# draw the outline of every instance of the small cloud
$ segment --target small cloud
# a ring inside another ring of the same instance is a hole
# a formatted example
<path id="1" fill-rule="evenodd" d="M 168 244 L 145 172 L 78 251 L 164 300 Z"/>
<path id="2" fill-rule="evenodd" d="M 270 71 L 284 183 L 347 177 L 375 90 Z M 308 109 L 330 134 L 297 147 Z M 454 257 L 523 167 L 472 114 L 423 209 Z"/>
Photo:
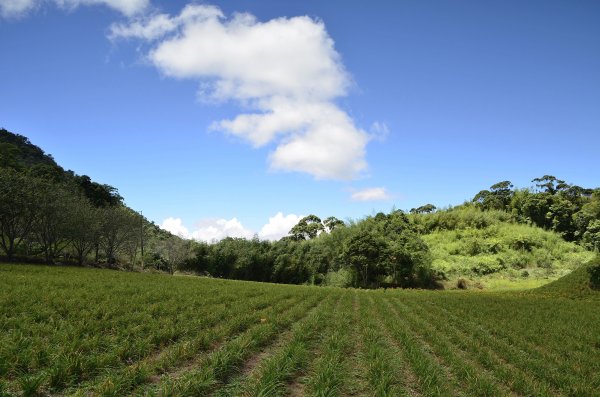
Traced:
<path id="1" fill-rule="evenodd" d="M 377 187 L 373 188 L 369 188 L 358 191 L 352 193 L 351 198 L 354 201 L 383 201 L 391 199 L 391 197 L 388 193 L 385 188 L 381 187 Z"/>
<path id="2" fill-rule="evenodd" d="M 175 235 L 179 236 L 183 238 L 189 238 L 189 233 L 187 228 L 182 224 L 182 219 L 178 218 L 169 217 L 164 220 L 160 226 L 163 229 Z"/>
<path id="3" fill-rule="evenodd" d="M 278 240 L 287 235 L 291 228 L 297 224 L 303 216 L 301 215 L 289 214 L 284 216 L 282 212 L 278 212 L 275 216 L 269 218 L 269 222 L 263 226 L 258 234 L 261 239 L 274 241 Z"/>
<path id="4" fill-rule="evenodd" d="M 14 18 L 22 16 L 33 9 L 38 5 L 39 1 L 33 0 L 0 0 L 0 13 L 3 17 L 8 18 Z"/>
<path id="5" fill-rule="evenodd" d="M 389 134 L 390 130 L 386 123 L 376 121 L 371 125 L 370 132 L 371 138 L 378 141 L 385 141 L 385 140 Z"/>
<path id="6" fill-rule="evenodd" d="M 45 3 L 53 3 L 60 8 L 73 9 L 85 5 L 104 5 L 116 10 L 129 17 L 133 16 L 147 9 L 149 5 L 149 0 L 0 0 L 0 15 L 6 18 L 17 17 L 23 16 L 29 12 Z"/>

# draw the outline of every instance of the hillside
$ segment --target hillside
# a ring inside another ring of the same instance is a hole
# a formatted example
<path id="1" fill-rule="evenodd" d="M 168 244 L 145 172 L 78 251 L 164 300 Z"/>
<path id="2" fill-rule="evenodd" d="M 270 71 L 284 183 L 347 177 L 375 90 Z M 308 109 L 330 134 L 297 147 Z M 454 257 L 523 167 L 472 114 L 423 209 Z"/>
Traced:
<path id="1" fill-rule="evenodd" d="M 86 175 L 79 175 L 72 171 L 63 169 L 52 157 L 23 136 L 0 128 L 0 257 L 10 261 L 44 262 L 50 264 L 70 264 L 104 266 L 116 268 L 143 268 L 145 264 L 157 269 L 165 270 L 172 269 L 172 264 L 168 263 L 169 253 L 174 252 L 173 247 L 181 245 L 181 239 L 161 229 L 125 204 L 117 189 L 110 185 L 96 182 Z"/>
<path id="2" fill-rule="evenodd" d="M 589 269 L 594 266 L 600 266 L 600 256 L 596 256 L 594 259 L 586 263 L 567 275 L 559 279 L 532 291 L 534 293 L 542 295 L 551 296 L 575 297 L 584 298 L 593 298 L 600 299 L 600 291 L 594 290 L 590 288 L 590 276 Z"/>
<path id="3" fill-rule="evenodd" d="M 470 228 L 432 232 L 423 236 L 430 248 L 433 259 L 432 264 L 433 269 L 442 272 L 450 280 L 454 281 L 460 278 L 471 280 L 471 284 L 489 287 L 531 286 L 552 281 L 580 267 L 592 258 L 592 253 L 573 243 L 564 241 L 558 234 L 532 226 L 506 222 L 478 229 Z"/>
<path id="4" fill-rule="evenodd" d="M 183 239 L 159 228 L 125 205 L 116 188 L 92 181 L 90 177 L 65 170 L 50 156 L 23 136 L 1 129 L 0 134 L 0 234 L 0 247 L 7 260 L 97 265 L 141 271 L 149 268 L 169 272 L 182 271 L 223 278 L 284 283 L 368 288 L 389 287 L 413 288 L 468 287 L 494 289 L 536 287 L 565 275 L 590 259 L 591 252 L 600 248 L 600 190 L 572 185 L 551 175 L 535 178 L 536 189 L 514 189 L 509 181 L 500 182 L 480 192 L 471 200 L 459 206 L 443 209 L 427 204 L 407 212 L 395 209 L 352 221 L 344 222 L 332 216 L 324 218 L 311 214 L 299 220 L 286 237 L 276 241 L 227 237 L 219 241 L 209 243 Z"/>

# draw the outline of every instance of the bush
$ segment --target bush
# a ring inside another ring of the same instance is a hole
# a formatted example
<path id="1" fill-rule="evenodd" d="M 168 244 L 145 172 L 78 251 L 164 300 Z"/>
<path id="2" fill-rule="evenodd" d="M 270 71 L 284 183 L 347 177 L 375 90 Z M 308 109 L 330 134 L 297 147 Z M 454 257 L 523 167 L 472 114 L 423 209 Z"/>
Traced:
<path id="1" fill-rule="evenodd" d="M 596 290 L 600 290 L 600 258 L 597 258 L 594 262 L 595 264 L 591 267 L 588 270 L 588 271 L 590 275 L 590 286 L 591 288 Z"/>
<path id="2" fill-rule="evenodd" d="M 337 271 L 332 271 L 328 272 L 325 276 L 324 285 L 338 287 L 350 287 L 353 282 L 353 276 L 351 270 L 344 268 L 342 268 Z"/>
<path id="3" fill-rule="evenodd" d="M 460 289 L 464 290 L 468 288 L 468 284 L 466 280 L 462 278 L 459 278 L 457 281 L 457 285 L 456 285 L 458 289 Z"/>

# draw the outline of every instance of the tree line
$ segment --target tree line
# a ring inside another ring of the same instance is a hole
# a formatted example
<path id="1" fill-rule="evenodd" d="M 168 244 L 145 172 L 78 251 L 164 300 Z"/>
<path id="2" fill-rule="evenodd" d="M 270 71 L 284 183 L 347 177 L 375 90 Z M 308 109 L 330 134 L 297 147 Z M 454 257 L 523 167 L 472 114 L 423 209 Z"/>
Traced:
<path id="1" fill-rule="evenodd" d="M 178 265 L 180 269 L 226 278 L 284 283 L 368 287 L 386 286 L 431 288 L 437 286 L 436 275 L 430 270 L 431 258 L 428 247 L 419 236 L 414 225 L 402 211 L 394 210 L 388 214 L 380 213 L 357 222 L 346 223 L 333 217 L 322 220 L 314 214 L 304 217 L 290 231 L 289 235 L 275 242 L 261 241 L 257 238 L 249 240 L 241 238 L 226 238 L 213 244 L 195 242 L 191 256 Z"/>
<path id="2" fill-rule="evenodd" d="M 122 198 L 114 187 L 94 182 L 87 176 L 64 170 L 48 155 L 24 137 L 0 129 L 0 248 L 6 260 L 40 260 L 47 263 L 98 264 L 140 269 L 149 268 L 172 273 L 176 270 L 193 272 L 217 277 L 271 282 L 364 287 L 390 286 L 436 288 L 440 275 L 431 269 L 432 254 L 421 236 L 436 230 L 452 230 L 460 228 L 483 228 L 494 222 L 513 222 L 531 224 L 559 233 L 565 240 L 576 242 L 591 250 L 600 250 L 600 189 L 581 188 L 549 175 L 533 179 L 534 186 L 527 189 L 515 189 L 510 181 L 502 181 L 478 193 L 473 199 L 459 206 L 440 210 L 430 203 L 411 209 L 408 214 L 396 209 L 355 221 L 344 222 L 334 217 L 322 219 L 315 215 L 305 217 L 289 231 L 289 235 L 275 242 L 263 241 L 258 239 L 226 238 L 218 242 L 210 243 L 186 240 L 161 229 L 125 205 Z"/>
<path id="3" fill-rule="evenodd" d="M 181 247 L 187 247 L 191 244 L 161 229 L 125 205 L 116 188 L 95 182 L 87 175 L 78 175 L 72 171 L 66 171 L 38 147 L 30 143 L 26 137 L 0 129 L 0 252 L 7 261 L 42 261 L 49 264 L 59 263 L 80 264 L 123 265 L 129 268 L 146 265 L 161 270 L 174 270 L 172 265 L 180 255 Z"/>
<path id="4" fill-rule="evenodd" d="M 489 190 L 482 190 L 473 198 L 472 203 L 482 210 L 498 210 L 508 213 L 511 219 L 517 222 L 530 224 L 559 233 L 567 241 L 576 242 L 591 250 L 600 250 L 600 189 L 585 188 L 568 183 L 551 175 L 545 175 L 532 180 L 534 187 L 522 189 L 515 189 L 510 181 L 502 181 L 491 186 Z"/>

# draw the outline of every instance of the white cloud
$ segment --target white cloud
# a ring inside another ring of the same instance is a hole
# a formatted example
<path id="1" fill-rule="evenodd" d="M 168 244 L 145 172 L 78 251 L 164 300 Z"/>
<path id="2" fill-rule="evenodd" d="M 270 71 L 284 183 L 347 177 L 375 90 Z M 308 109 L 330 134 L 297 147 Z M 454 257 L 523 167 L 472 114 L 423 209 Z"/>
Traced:
<path id="1" fill-rule="evenodd" d="M 185 226 L 180 218 L 168 217 L 161 223 L 161 228 L 181 237 L 189 239 L 194 239 L 199 241 L 212 242 L 221 240 L 227 237 L 239 237 L 249 239 L 253 238 L 256 233 L 251 230 L 246 228 L 237 218 L 228 219 L 207 219 L 199 222 L 192 232 Z M 285 215 L 279 211 L 277 214 L 269 218 L 269 222 L 262 226 L 258 234 L 261 239 L 275 241 L 287 235 L 289 231 L 303 216 L 292 214 Z"/>
<path id="2" fill-rule="evenodd" d="M 263 226 L 258 234 L 261 239 L 274 241 L 279 239 L 287 235 L 291 228 L 297 224 L 304 216 L 300 216 L 293 214 L 289 214 L 284 216 L 282 212 L 278 212 L 275 216 L 269 218 L 269 222 Z"/>
<path id="3" fill-rule="evenodd" d="M 145 10 L 149 5 L 149 0 L 0 0 L 0 14 L 4 17 L 17 17 L 22 16 L 33 9 L 45 3 L 52 3 L 62 8 L 73 9 L 85 5 L 104 5 L 116 10 L 127 16 L 133 16 Z"/>
<path id="4" fill-rule="evenodd" d="M 381 187 L 377 187 L 373 188 L 369 188 L 354 192 L 351 196 L 351 199 L 355 201 L 381 201 L 388 200 L 392 197 L 388 193 L 385 188 Z"/>
<path id="5" fill-rule="evenodd" d="M 160 227 L 165 230 L 175 235 L 185 238 L 189 238 L 189 232 L 187 228 L 182 224 L 182 219 L 170 217 L 165 219 L 162 223 Z"/>
<path id="6" fill-rule="evenodd" d="M 241 138 L 257 148 L 271 143 L 276 145 L 269 158 L 271 168 L 277 170 L 306 172 L 320 179 L 352 179 L 366 169 L 365 150 L 370 135 L 355 125 L 351 117 L 333 102 L 337 98 L 346 95 L 350 80 L 323 22 L 304 16 L 289 18 L 284 17 L 261 22 L 249 14 L 235 14 L 227 19 L 218 7 L 206 5 L 192 4 L 185 7 L 177 17 L 161 14 L 123 24 L 112 24 L 109 35 L 112 40 L 120 38 L 139 38 L 152 44 L 147 54 L 148 60 L 164 74 L 169 77 L 199 80 L 201 96 L 213 101 L 232 100 L 254 111 L 228 120 L 215 121 L 211 128 Z"/>
<path id="7" fill-rule="evenodd" d="M 390 131 L 386 123 L 377 121 L 372 124 L 370 129 L 371 137 L 379 141 L 383 141 L 387 138 L 387 134 L 388 136 Z"/>
<path id="8" fill-rule="evenodd" d="M 211 242 L 220 240 L 226 237 L 239 237 L 248 239 L 253 237 L 254 233 L 244 227 L 240 221 L 236 218 L 229 219 L 231 220 L 222 219 L 202 221 L 195 230 L 191 233 L 190 237 L 199 241 Z"/>
<path id="9" fill-rule="evenodd" d="M 0 14 L 4 17 L 17 17 L 22 15 L 34 8 L 39 2 L 35 0 L 0 0 Z"/>

